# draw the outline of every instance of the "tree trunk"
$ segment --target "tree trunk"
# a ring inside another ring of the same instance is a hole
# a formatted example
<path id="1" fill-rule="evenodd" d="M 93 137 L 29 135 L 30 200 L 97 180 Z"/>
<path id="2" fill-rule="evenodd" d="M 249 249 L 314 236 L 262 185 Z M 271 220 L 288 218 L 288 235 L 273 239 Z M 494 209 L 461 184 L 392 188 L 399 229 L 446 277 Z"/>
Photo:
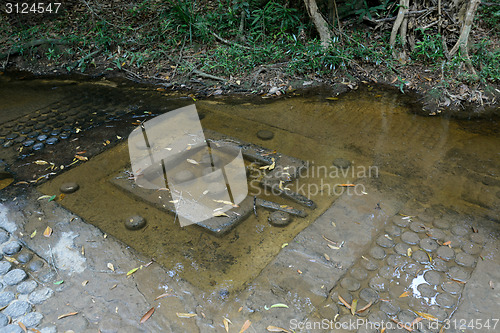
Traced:
<path id="1" fill-rule="evenodd" d="M 400 37 L 402 38 L 402 42 L 405 43 L 406 41 L 406 25 L 405 16 L 409 9 L 409 0 L 400 0 L 398 14 L 395 22 L 392 29 L 390 40 L 390 44 L 391 48 L 394 48 L 398 30 L 402 27 L 402 23 L 405 22 L 405 24 L 401 30 L 401 34 L 405 34 Z"/>
<path id="2" fill-rule="evenodd" d="M 332 41 L 332 34 L 329 28 L 327 23 L 319 11 L 315 0 L 304 0 L 305 5 L 307 9 L 308 13 L 314 24 L 320 36 L 321 41 L 321 45 L 325 48 L 329 46 Z"/>

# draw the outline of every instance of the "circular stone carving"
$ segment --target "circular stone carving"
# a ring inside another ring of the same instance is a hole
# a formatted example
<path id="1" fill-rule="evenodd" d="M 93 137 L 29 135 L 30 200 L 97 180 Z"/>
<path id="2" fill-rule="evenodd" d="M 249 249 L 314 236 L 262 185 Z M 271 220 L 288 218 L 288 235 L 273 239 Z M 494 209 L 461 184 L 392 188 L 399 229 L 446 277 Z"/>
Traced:
<path id="1" fill-rule="evenodd" d="M 394 316 L 400 311 L 400 307 L 394 302 L 390 301 L 388 302 L 381 302 L 380 309 L 386 314 L 390 316 Z"/>
<path id="2" fill-rule="evenodd" d="M 408 244 L 413 245 L 417 244 L 420 240 L 420 239 L 417 233 L 410 231 L 405 231 L 401 236 L 402 241 Z"/>
<path id="3" fill-rule="evenodd" d="M 437 292 L 433 286 L 423 283 L 419 285 L 418 284 L 417 290 L 421 293 L 419 294 L 423 297 L 431 298 L 435 296 Z"/>
<path id="4" fill-rule="evenodd" d="M 125 227 L 130 230 L 137 230 L 142 228 L 146 225 L 146 221 L 143 217 L 138 215 L 136 215 L 129 217 L 125 222 Z"/>
<path id="5" fill-rule="evenodd" d="M 451 308 L 455 306 L 456 302 L 457 301 L 455 297 L 447 293 L 441 293 L 436 297 L 436 301 L 439 306 L 446 308 Z"/>
<path id="6" fill-rule="evenodd" d="M 440 246 L 437 251 L 437 253 L 438 257 L 439 257 L 447 261 L 448 261 L 454 258 L 455 254 L 454 250 L 447 246 Z"/>
<path id="7" fill-rule="evenodd" d="M 425 238 L 420 241 L 420 247 L 424 250 L 428 252 L 431 252 L 437 250 L 439 246 L 436 241 L 430 238 Z"/>
<path id="8" fill-rule="evenodd" d="M 380 246 L 384 248 L 390 248 L 394 246 L 394 241 L 388 237 L 391 237 L 387 235 L 380 235 L 377 239 L 376 243 Z"/>
<path id="9" fill-rule="evenodd" d="M 394 249 L 397 254 L 401 255 L 408 255 L 408 249 L 412 248 L 411 247 L 411 246 L 402 243 L 398 243 L 398 245 L 397 243 Z"/>
<path id="10" fill-rule="evenodd" d="M 481 246 L 476 243 L 475 243 L 468 241 L 464 241 L 462 244 L 462 250 L 466 253 L 472 255 L 476 255 L 480 253 L 481 253 L 482 249 L 482 246 Z"/>
<path id="11" fill-rule="evenodd" d="M 370 288 L 365 288 L 360 291 L 360 298 L 368 303 L 373 302 L 371 303 L 375 303 L 379 298 L 378 293 L 372 289 Z"/>
<path id="12" fill-rule="evenodd" d="M 443 240 L 446 238 L 446 234 L 440 229 L 436 228 L 434 228 L 430 230 L 428 234 L 431 239 L 438 240 L 442 241 Z"/>
<path id="13" fill-rule="evenodd" d="M 274 135 L 275 134 L 271 131 L 267 130 L 261 130 L 256 133 L 256 134 L 259 139 L 264 140 L 269 140 L 273 139 Z"/>
<path id="14" fill-rule="evenodd" d="M 388 281 L 385 279 L 379 276 L 374 276 L 369 282 L 369 286 L 376 291 L 381 292 L 386 291 L 388 286 Z"/>
<path id="15" fill-rule="evenodd" d="M 442 219 L 438 219 L 433 222 L 433 224 L 434 226 L 441 229 L 448 229 L 450 226 L 450 222 L 448 220 Z"/>
<path id="16" fill-rule="evenodd" d="M 368 272 L 364 269 L 360 267 L 356 267 L 351 270 L 351 276 L 355 278 L 356 280 L 361 281 L 365 280 L 367 278 L 368 274 Z"/>
<path id="17" fill-rule="evenodd" d="M 455 262 L 459 265 L 467 267 L 471 267 L 474 265 L 475 261 L 474 257 L 466 253 L 458 253 L 455 258 Z"/>
<path id="18" fill-rule="evenodd" d="M 268 219 L 269 221 L 272 225 L 281 227 L 290 224 L 291 220 L 290 214 L 285 212 L 279 211 L 274 211 L 269 215 Z"/>
<path id="19" fill-rule="evenodd" d="M 424 278 L 427 283 L 434 285 L 439 285 L 441 282 L 441 274 L 435 271 L 428 271 L 424 273 Z"/>
<path id="20" fill-rule="evenodd" d="M 462 227 L 464 226 L 458 226 L 456 225 L 452 227 L 451 230 L 452 233 L 457 236 L 464 236 L 468 234 L 469 232 L 468 228 Z"/>
<path id="21" fill-rule="evenodd" d="M 461 282 L 465 282 L 469 279 L 470 275 L 469 273 L 462 268 L 455 266 L 454 266 L 450 268 L 448 272 L 448 275 L 451 279 L 456 280 Z"/>
<path id="22" fill-rule="evenodd" d="M 375 246 L 369 250 L 369 255 L 375 259 L 382 260 L 384 257 L 385 259 L 386 254 L 384 249 L 378 246 Z"/>
<path id="23" fill-rule="evenodd" d="M 402 216 L 397 215 L 392 218 L 393 225 L 394 223 L 395 225 L 403 228 L 408 226 L 410 222 L 410 219 Z"/>
<path id="24" fill-rule="evenodd" d="M 360 287 L 360 283 L 356 280 L 352 278 L 348 277 L 345 277 L 341 282 L 341 286 L 347 290 L 350 291 L 357 291 Z"/>
<path id="25" fill-rule="evenodd" d="M 412 255 L 412 259 L 413 259 L 419 263 L 424 264 L 426 264 L 430 262 L 429 257 L 427 253 L 421 250 L 416 250 L 418 251 L 414 251 Z"/>
<path id="26" fill-rule="evenodd" d="M 454 281 L 445 281 L 447 282 L 443 282 L 441 286 L 444 291 L 453 295 L 455 295 L 461 292 L 462 290 L 462 284 L 460 284 Z"/>

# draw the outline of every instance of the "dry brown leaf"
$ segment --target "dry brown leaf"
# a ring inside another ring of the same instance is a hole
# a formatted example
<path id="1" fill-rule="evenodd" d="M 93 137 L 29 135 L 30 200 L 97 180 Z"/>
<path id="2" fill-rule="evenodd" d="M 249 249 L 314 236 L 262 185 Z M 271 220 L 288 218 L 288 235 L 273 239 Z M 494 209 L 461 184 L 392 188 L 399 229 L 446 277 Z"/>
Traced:
<path id="1" fill-rule="evenodd" d="M 53 231 L 53 229 L 51 227 L 47 226 L 43 234 L 46 237 L 50 237 L 52 235 Z"/>
<path id="2" fill-rule="evenodd" d="M 292 332 L 288 330 L 283 328 L 270 325 L 271 326 L 266 327 L 267 331 L 272 332 L 281 332 L 290 333 Z"/>
<path id="3" fill-rule="evenodd" d="M 442 244 L 445 246 L 449 246 L 451 243 L 451 241 L 446 241 L 446 242 Z"/>
<path id="4" fill-rule="evenodd" d="M 409 291 L 406 291 L 402 293 L 399 297 L 400 298 L 408 297 L 409 295 Z"/>
<path id="5" fill-rule="evenodd" d="M 197 314 L 193 313 L 176 313 L 176 315 L 180 318 L 191 318 L 197 316 Z"/>
<path id="6" fill-rule="evenodd" d="M 338 295 L 339 300 L 350 310 L 351 309 L 351 305 L 346 302 L 346 301 L 342 296 Z"/>
<path id="7" fill-rule="evenodd" d="M 163 294 L 158 296 L 154 299 L 155 301 L 162 298 L 170 296 L 172 296 L 174 295 L 169 293 L 165 293 Z"/>
<path id="8" fill-rule="evenodd" d="M 250 320 L 246 320 L 239 332 L 239 333 L 243 333 L 244 332 L 251 326 L 251 322 Z"/>
<path id="9" fill-rule="evenodd" d="M 21 327 L 21 330 L 22 328 L 24 332 L 27 333 L 27 329 L 25 325 L 21 322 L 16 323 Z"/>
<path id="10" fill-rule="evenodd" d="M 62 319 L 66 317 L 73 316 L 79 313 L 77 312 L 72 312 L 58 316 L 58 320 Z"/>
<path id="11" fill-rule="evenodd" d="M 155 308 L 153 306 L 151 309 L 146 312 L 140 320 L 140 323 L 143 323 L 147 321 L 153 314 L 155 312 Z"/>

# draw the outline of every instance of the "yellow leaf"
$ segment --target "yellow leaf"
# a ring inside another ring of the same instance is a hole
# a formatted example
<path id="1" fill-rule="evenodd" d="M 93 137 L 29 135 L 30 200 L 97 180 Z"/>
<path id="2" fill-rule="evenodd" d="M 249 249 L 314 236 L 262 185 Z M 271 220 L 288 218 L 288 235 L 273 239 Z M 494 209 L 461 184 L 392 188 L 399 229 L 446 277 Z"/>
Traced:
<path id="1" fill-rule="evenodd" d="M 406 291 L 402 293 L 399 297 L 400 298 L 408 297 L 409 295 L 409 291 Z"/>
<path id="2" fill-rule="evenodd" d="M 432 321 L 438 321 L 438 319 L 434 316 L 430 314 L 421 312 L 415 311 L 419 316 L 424 318 L 425 319 Z"/>
<path id="3" fill-rule="evenodd" d="M 240 307 L 238 310 L 238 312 L 241 312 L 243 309 L 243 307 Z"/>
<path id="4" fill-rule="evenodd" d="M 243 333 L 244 332 L 251 326 L 251 322 L 250 320 L 246 320 L 239 332 L 239 333 Z"/>
<path id="5" fill-rule="evenodd" d="M 325 99 L 330 100 L 338 100 L 338 97 L 328 97 Z"/>
<path id="6" fill-rule="evenodd" d="M 163 294 L 158 296 L 154 299 L 155 301 L 162 298 L 169 296 L 173 296 L 174 295 L 169 293 L 165 293 Z"/>
<path id="7" fill-rule="evenodd" d="M 230 216 L 225 213 L 226 212 L 219 211 L 215 211 L 217 212 L 213 212 L 213 216 L 215 217 L 219 217 L 223 216 L 228 217 Z"/>
<path id="8" fill-rule="evenodd" d="M 409 249 L 408 247 L 407 252 L 408 257 L 411 257 L 412 253 L 412 249 L 410 247 Z"/>
<path id="9" fill-rule="evenodd" d="M 176 315 L 180 318 L 190 318 L 198 316 L 196 315 L 198 314 L 190 313 L 176 313 Z"/>
<path id="10" fill-rule="evenodd" d="M 37 230 L 34 230 L 30 236 L 30 238 L 34 238 L 36 236 L 37 232 Z"/>
<path id="11" fill-rule="evenodd" d="M 271 326 L 266 327 L 267 331 L 272 332 L 281 332 L 290 333 L 292 332 L 288 330 L 283 328 L 270 325 Z"/>
<path id="12" fill-rule="evenodd" d="M 137 267 L 138 268 L 134 268 L 127 272 L 127 276 L 129 276 L 135 273 L 139 268 Z"/>
<path id="13" fill-rule="evenodd" d="M 50 237 L 53 231 L 53 229 L 51 227 L 47 226 L 43 234 L 46 237 Z"/>
<path id="14" fill-rule="evenodd" d="M 351 307 L 351 314 L 354 315 L 355 315 L 357 307 L 358 300 L 356 299 L 355 298 L 352 302 Z"/>
<path id="15" fill-rule="evenodd" d="M 223 320 L 224 327 L 227 333 L 228 331 L 229 333 L 229 326 L 230 322 L 232 324 L 230 320 L 224 317 Z"/>

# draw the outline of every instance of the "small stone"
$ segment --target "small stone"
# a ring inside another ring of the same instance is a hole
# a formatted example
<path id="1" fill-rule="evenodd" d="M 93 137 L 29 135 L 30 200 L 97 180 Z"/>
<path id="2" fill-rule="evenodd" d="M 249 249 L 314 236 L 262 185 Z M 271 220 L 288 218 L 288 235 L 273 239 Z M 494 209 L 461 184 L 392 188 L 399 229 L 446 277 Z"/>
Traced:
<path id="1" fill-rule="evenodd" d="M 6 274 L 6 273 L 11 269 L 12 265 L 10 262 L 6 261 L 1 261 L 0 264 L 0 275 Z"/>
<path id="2" fill-rule="evenodd" d="M 361 259 L 362 266 L 369 271 L 373 271 L 377 269 L 378 269 L 379 266 L 378 265 L 374 260 L 368 259 L 367 260 L 363 259 L 362 261 Z"/>
<path id="3" fill-rule="evenodd" d="M 400 307 L 395 303 L 397 302 L 389 301 L 387 302 L 381 302 L 380 309 L 385 313 L 390 316 L 394 316 L 395 315 L 400 311 Z"/>
<path id="4" fill-rule="evenodd" d="M 368 272 L 364 269 L 360 267 L 356 267 L 351 270 L 351 276 L 355 278 L 356 280 L 361 281 L 365 280 L 367 278 L 368 274 Z"/>
<path id="5" fill-rule="evenodd" d="M 455 254 L 454 250 L 447 246 L 440 246 L 437 251 L 437 256 L 443 259 L 448 261 L 454 258 Z"/>
<path id="6" fill-rule="evenodd" d="M 448 220 L 442 219 L 438 219 L 433 222 L 433 223 L 435 227 L 442 229 L 448 229 L 450 226 L 450 222 Z"/>
<path id="7" fill-rule="evenodd" d="M 342 169 L 346 169 L 350 167 L 351 166 L 351 162 L 343 158 L 336 158 L 335 160 L 334 158 L 333 165 L 336 166 L 338 168 Z"/>
<path id="8" fill-rule="evenodd" d="M 22 252 L 17 256 L 17 260 L 21 263 L 24 264 L 28 262 L 33 258 L 33 254 L 30 252 Z"/>
<path id="9" fill-rule="evenodd" d="M 370 288 L 365 288 L 360 291 L 360 298 L 368 303 L 373 302 L 371 303 L 375 303 L 379 298 L 379 297 L 378 293 L 374 290 Z"/>
<path id="10" fill-rule="evenodd" d="M 412 259 L 413 259 L 419 263 L 421 264 L 425 264 L 429 263 L 430 260 L 428 254 L 425 252 L 421 250 L 416 250 L 418 251 L 414 251 L 412 255 Z"/>
<path id="11" fill-rule="evenodd" d="M 15 297 L 14 293 L 10 292 L 1 292 L 0 295 L 0 307 L 3 307 L 9 305 L 11 301 L 12 301 L 16 298 Z"/>
<path id="12" fill-rule="evenodd" d="M 445 281 L 447 282 L 443 282 L 441 286 L 444 291 L 449 293 L 453 295 L 455 295 L 461 292 L 462 290 L 462 284 L 460 284 L 454 281 Z"/>
<path id="13" fill-rule="evenodd" d="M 19 300 L 14 300 L 3 312 L 4 314 L 13 318 L 16 318 L 21 316 L 27 313 L 31 310 L 31 306 L 28 302 Z"/>
<path id="14" fill-rule="evenodd" d="M 174 175 L 173 178 L 177 183 L 183 183 L 191 180 L 195 178 L 195 176 L 191 171 L 187 170 L 181 170 Z"/>
<path id="15" fill-rule="evenodd" d="M 403 271 L 407 273 L 411 276 L 415 276 L 419 273 L 418 272 L 422 270 L 422 265 L 418 263 L 414 262 L 411 262 L 404 266 Z"/>
<path id="16" fill-rule="evenodd" d="M 394 254 L 392 254 L 387 257 L 387 264 L 393 267 L 401 267 L 407 263 L 408 262 L 408 258 L 405 256 L 398 255 Z"/>
<path id="17" fill-rule="evenodd" d="M 49 325 L 51 326 L 46 326 L 40 329 L 41 333 L 57 333 L 57 327 L 54 325 Z"/>
<path id="18" fill-rule="evenodd" d="M 29 147 L 33 145 L 35 142 L 36 141 L 30 139 L 25 141 L 24 141 L 22 145 L 25 147 Z"/>
<path id="19" fill-rule="evenodd" d="M 60 134 L 59 137 L 59 138 L 65 140 L 63 139 L 67 139 L 71 136 L 71 132 L 64 132 Z"/>
<path id="20" fill-rule="evenodd" d="M 425 271 L 424 277 L 425 281 L 432 285 L 439 285 L 441 282 L 441 274 L 435 271 L 427 271 L 426 273 Z"/>
<path id="21" fill-rule="evenodd" d="M 448 318 L 448 313 L 443 309 L 436 305 L 432 305 L 429 309 L 428 313 L 433 316 L 437 318 L 438 322 L 442 322 Z"/>
<path id="22" fill-rule="evenodd" d="M 6 274 L 5 275 L 3 279 L 6 284 L 11 286 L 17 284 L 21 282 L 27 278 L 27 275 L 25 271 L 17 268 L 10 271 Z"/>
<path id="23" fill-rule="evenodd" d="M 377 238 L 376 243 L 380 246 L 384 248 L 390 248 L 394 246 L 394 242 L 390 236 L 383 234 L 385 235 L 381 235 Z"/>
<path id="24" fill-rule="evenodd" d="M 460 226 L 454 225 L 451 230 L 454 235 L 459 236 L 464 236 L 468 234 L 469 232 L 470 231 L 466 228 L 462 226 Z"/>
<path id="25" fill-rule="evenodd" d="M 340 288 L 339 289 L 333 292 L 331 296 L 332 300 L 335 302 L 339 302 L 340 298 L 338 297 L 341 296 L 347 303 L 351 304 L 353 300 L 353 295 L 352 297 L 351 293 L 344 289 Z"/>
<path id="26" fill-rule="evenodd" d="M 390 321 L 386 314 L 382 311 L 374 311 L 376 312 L 372 312 L 368 317 L 368 321 L 374 325 L 372 326 L 376 326 L 377 324 L 377 327 L 381 325 L 381 323 L 386 323 L 389 321 Z M 365 326 L 371 326 L 369 325 L 362 325 Z M 378 331 L 379 330 L 375 331 L 378 332 Z M 387 302 L 382 302 L 385 303 Z"/>
<path id="27" fill-rule="evenodd" d="M 51 145 L 53 145 L 59 142 L 59 139 L 55 137 L 52 137 L 46 140 L 46 144 Z"/>
<path id="28" fill-rule="evenodd" d="M 398 215 L 396 215 L 391 219 L 393 223 L 395 225 L 403 228 L 408 226 L 410 222 L 410 219 L 406 217 Z"/>
<path id="29" fill-rule="evenodd" d="M 5 243 L 10 237 L 9 235 L 5 230 L 1 229 L 0 230 L 0 244 L 3 243 Z"/>
<path id="30" fill-rule="evenodd" d="M 22 333 L 24 332 L 22 328 L 17 324 L 10 324 L 2 328 L 2 333 Z"/>
<path id="31" fill-rule="evenodd" d="M 13 142 L 17 143 L 21 143 L 25 141 L 26 137 L 24 136 L 19 136 L 19 137 L 13 140 Z"/>
<path id="32" fill-rule="evenodd" d="M 37 312 L 31 312 L 18 319 L 18 322 L 22 322 L 27 328 L 31 328 L 35 327 L 39 325 L 43 318 L 43 315 Z"/>
<path id="33" fill-rule="evenodd" d="M 417 289 L 422 297 L 426 297 L 431 298 L 435 296 L 437 292 L 432 286 L 424 283 L 418 285 Z"/>
<path id="34" fill-rule="evenodd" d="M 138 230 L 142 228 L 146 225 L 146 219 L 139 215 L 133 215 L 125 220 L 125 227 L 130 230 Z"/>
<path id="35" fill-rule="evenodd" d="M 425 238 L 420 241 L 420 247 L 424 250 L 428 252 L 431 252 L 437 250 L 439 246 L 436 241 L 430 238 Z"/>
<path id="36" fill-rule="evenodd" d="M 18 137 L 20 135 L 16 133 L 11 133 L 9 134 L 5 137 L 8 140 L 12 140 Z"/>
<path id="37" fill-rule="evenodd" d="M 360 283 L 356 280 L 352 278 L 348 277 L 347 277 L 343 279 L 340 284 L 343 288 L 349 291 L 357 291 L 360 287 Z"/>
<path id="38" fill-rule="evenodd" d="M 38 136 L 39 134 L 40 136 L 40 133 L 35 131 L 31 132 L 27 134 L 28 138 L 34 138 Z"/>
<path id="39" fill-rule="evenodd" d="M 404 310 L 400 312 L 399 311 L 398 316 L 399 322 L 403 323 L 404 325 L 411 326 L 412 323 L 417 317 L 412 311 L 408 310 Z"/>
<path id="40" fill-rule="evenodd" d="M 32 149 L 35 151 L 42 150 L 44 148 L 44 144 L 40 142 L 39 142 L 35 144 L 34 144 Z"/>
<path id="41" fill-rule="evenodd" d="M 378 273 L 380 276 L 388 280 L 390 280 L 393 278 L 394 278 L 395 273 L 395 269 L 393 267 L 389 266 L 386 265 L 381 268 L 380 269 Z"/>
<path id="42" fill-rule="evenodd" d="M 389 284 L 387 280 L 379 276 L 374 276 L 369 282 L 369 286 L 376 291 L 381 292 L 382 292 L 386 291 Z"/>
<path id="43" fill-rule="evenodd" d="M 486 239 L 484 235 L 477 233 L 472 233 L 470 236 L 471 241 L 480 245 L 484 245 L 486 243 Z"/>
<path id="44" fill-rule="evenodd" d="M 37 286 L 37 282 L 33 280 L 29 280 L 31 281 L 25 281 L 20 283 L 17 287 L 17 291 L 21 294 L 28 294 L 34 291 L 35 290 Z"/>
<path id="45" fill-rule="evenodd" d="M 416 219 L 412 221 L 409 226 L 410 230 L 417 233 L 422 233 L 426 231 L 427 229 L 425 225 L 422 220 Z"/>
<path id="46" fill-rule="evenodd" d="M 79 186 L 77 183 L 73 182 L 66 182 L 68 183 L 63 183 L 60 187 L 60 192 L 63 193 L 68 194 L 76 192 L 79 188 Z"/>
<path id="47" fill-rule="evenodd" d="M 454 266 L 450 268 L 447 274 L 451 279 L 456 280 L 460 282 L 468 282 L 466 281 L 470 278 L 470 274 L 468 272 L 461 268 L 456 266 Z"/>
<path id="48" fill-rule="evenodd" d="M 275 226 L 284 226 L 288 225 L 291 221 L 290 214 L 285 212 L 277 211 L 275 211 L 270 214 L 268 219 L 271 224 Z"/>
<path id="49" fill-rule="evenodd" d="M 417 233 L 410 231 L 405 231 L 401 236 L 401 240 L 406 243 L 412 245 L 419 243 L 420 239 Z"/>
<path id="50" fill-rule="evenodd" d="M 455 262 L 459 265 L 467 267 L 471 267 L 474 266 L 475 262 L 475 258 L 470 255 L 466 253 L 458 253 L 455 258 Z"/>
<path id="51" fill-rule="evenodd" d="M 397 254 L 401 255 L 405 255 L 404 256 L 408 255 L 408 249 L 412 248 L 411 247 L 411 246 L 402 243 L 398 243 L 398 245 L 397 243 L 394 249 Z"/>
<path id="52" fill-rule="evenodd" d="M 49 298 L 54 294 L 54 291 L 48 287 L 44 287 L 31 293 L 28 298 L 31 303 L 37 305 L 35 304 L 40 304 L 42 303 Z"/>
<path id="53" fill-rule="evenodd" d="M 0 327 L 4 327 L 8 324 L 9 320 L 7 316 L 6 316 L 2 313 L 0 313 Z"/>
<path id="54" fill-rule="evenodd" d="M 48 136 L 44 134 L 40 135 L 36 138 L 36 139 L 41 142 L 46 140 Z"/>
<path id="55" fill-rule="evenodd" d="M 428 232 L 429 236 L 431 239 L 443 241 L 446 237 L 446 235 L 442 230 L 437 228 L 433 228 Z"/>
<path id="56" fill-rule="evenodd" d="M 274 135 L 275 134 L 271 131 L 267 130 L 261 130 L 256 133 L 256 134 L 259 139 L 264 140 L 269 140 L 273 139 Z"/>
<path id="57" fill-rule="evenodd" d="M 468 241 L 464 241 L 462 244 L 462 250 L 466 253 L 472 255 L 476 255 L 480 253 L 481 253 L 482 249 L 482 246 L 481 246 L 476 243 L 475 243 Z"/>
<path id="58" fill-rule="evenodd" d="M 447 263 L 443 260 L 439 258 L 435 258 L 432 262 L 432 267 L 435 271 L 442 272 L 446 272 L 448 271 L 448 267 Z"/>
<path id="59" fill-rule="evenodd" d="M 384 249 L 378 246 L 375 246 L 371 248 L 369 252 L 369 255 L 373 257 L 374 259 L 381 260 L 385 258 L 386 254 Z"/>
<path id="60" fill-rule="evenodd" d="M 6 244 L 2 247 L 2 252 L 7 255 L 13 255 L 17 253 L 21 250 L 21 245 L 20 243 L 16 241 L 13 241 Z"/>
<path id="61" fill-rule="evenodd" d="M 34 272 L 36 272 L 40 270 L 43 267 L 44 263 L 44 262 L 40 260 L 37 260 L 30 263 L 29 262 L 28 269 Z"/>
<path id="62" fill-rule="evenodd" d="M 447 293 L 441 293 L 436 297 L 436 301 L 439 306 L 446 308 L 453 308 L 457 302 L 457 299 L 453 296 Z"/>
<path id="63" fill-rule="evenodd" d="M 391 236 L 391 238 L 400 236 L 402 232 L 402 231 L 401 227 L 394 225 L 395 224 L 390 224 L 385 228 L 385 232 L 390 236 Z"/>

